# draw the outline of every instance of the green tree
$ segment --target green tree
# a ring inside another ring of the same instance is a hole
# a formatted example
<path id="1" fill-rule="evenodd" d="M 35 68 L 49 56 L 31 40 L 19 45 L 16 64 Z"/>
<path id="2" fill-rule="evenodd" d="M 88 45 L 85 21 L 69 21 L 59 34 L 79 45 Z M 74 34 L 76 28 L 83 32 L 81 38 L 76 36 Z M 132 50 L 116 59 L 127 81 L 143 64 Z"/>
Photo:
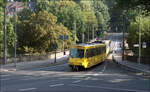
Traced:
<path id="1" fill-rule="evenodd" d="M 23 10 L 17 13 L 18 19 L 19 21 L 28 20 L 31 16 L 32 13 L 34 13 L 30 10 L 32 9 L 24 8 Z"/>
<path id="2" fill-rule="evenodd" d="M 116 0 L 117 2 L 116 7 L 122 9 L 127 10 L 131 8 L 133 8 L 139 6 L 139 5 L 144 7 L 144 9 L 150 11 L 150 1 L 148 0 Z"/>
<path id="3" fill-rule="evenodd" d="M 98 29 L 99 31 L 108 30 L 109 23 L 110 19 L 109 11 L 107 6 L 103 1 L 97 0 L 93 0 L 93 5 L 96 16 L 98 20 L 98 24 L 99 28 Z"/>
<path id="4" fill-rule="evenodd" d="M 48 0 L 39 0 L 38 2 L 37 0 L 34 11 L 37 13 L 41 11 L 45 11 L 43 10 L 49 11 L 50 7 L 50 1 Z"/>
<path id="5" fill-rule="evenodd" d="M 22 29 L 19 35 L 18 34 L 19 38 L 19 44 L 21 48 L 22 51 L 24 49 L 25 52 L 25 48 L 30 48 L 28 49 L 32 48 L 32 51 L 35 52 L 43 52 L 52 51 L 54 47 L 53 45 L 55 42 L 58 43 L 58 36 L 63 33 L 62 28 L 63 30 L 62 25 L 58 24 L 57 23 L 57 17 L 52 14 L 53 13 L 48 13 L 48 11 L 40 11 L 40 12 L 36 14 L 37 13 L 33 13 L 29 19 L 27 20 L 23 20 L 20 25 L 20 29 Z M 65 31 L 65 33 L 69 35 L 69 36 L 71 35 L 67 29 L 67 28 L 64 27 Z"/>
<path id="6" fill-rule="evenodd" d="M 89 0 L 90 1 L 80 0 L 80 2 L 78 2 L 80 6 L 84 16 L 85 16 L 86 20 L 85 21 L 85 26 L 84 26 L 86 31 L 85 32 L 85 37 L 89 38 L 85 40 L 87 41 L 89 40 L 92 39 L 92 30 L 93 32 L 96 28 L 97 29 L 98 26 L 96 25 L 98 24 L 97 21 L 95 14 L 94 9 L 92 6 L 92 0 L 91 1 Z"/>
<path id="7" fill-rule="evenodd" d="M 0 23 L 0 57 L 2 57 L 3 53 L 3 22 L 2 19 L 4 18 L 3 14 L 4 16 L 3 12 L 3 8 L 1 6 L 0 9 L 0 20 L 1 18 Z"/>
<path id="8" fill-rule="evenodd" d="M 6 19 L 7 25 L 6 24 L 7 30 L 7 49 L 8 55 L 12 55 L 13 54 L 14 42 L 14 28 L 12 27 L 14 27 L 10 20 L 12 18 L 9 16 L 7 16 L 7 21 Z M 5 0 L 4 1 L 0 1 L 0 6 L 1 4 L 0 9 L 0 20 L 1 18 L 0 23 L 0 57 L 2 57 L 3 53 L 4 43 L 3 39 L 4 35 L 3 30 L 4 24 L 3 26 L 4 22 L 4 10 L 3 6 L 6 6 L 6 4 Z"/>
<path id="9" fill-rule="evenodd" d="M 63 1 L 64 0 L 59 1 L 61 2 L 58 2 L 58 10 L 56 15 L 58 18 L 58 22 L 60 22 L 64 24 L 70 31 L 71 29 L 71 33 L 74 34 L 75 30 L 74 29 L 74 22 L 76 22 L 76 28 L 77 38 L 79 38 L 78 42 L 81 42 L 81 38 L 83 36 L 81 36 L 82 34 L 85 30 L 85 26 L 86 18 L 83 12 L 82 12 L 80 7 L 76 3 L 71 0 L 70 1 L 66 0 Z"/>
<path id="10" fill-rule="evenodd" d="M 135 22 L 131 22 L 131 23 L 128 29 L 129 33 L 128 39 L 127 40 L 129 44 L 130 49 L 132 49 L 136 56 L 138 53 L 138 48 L 133 47 L 134 44 L 138 44 L 138 41 L 139 37 L 138 39 L 139 35 L 139 21 L 141 26 L 141 38 L 142 36 L 141 42 L 146 42 L 147 47 L 146 48 L 142 48 L 142 56 L 150 56 L 150 39 L 149 41 L 150 35 L 150 17 L 149 16 L 145 16 L 144 18 L 143 16 L 140 22 L 139 20 L 139 17 L 136 17 L 136 21 Z"/>

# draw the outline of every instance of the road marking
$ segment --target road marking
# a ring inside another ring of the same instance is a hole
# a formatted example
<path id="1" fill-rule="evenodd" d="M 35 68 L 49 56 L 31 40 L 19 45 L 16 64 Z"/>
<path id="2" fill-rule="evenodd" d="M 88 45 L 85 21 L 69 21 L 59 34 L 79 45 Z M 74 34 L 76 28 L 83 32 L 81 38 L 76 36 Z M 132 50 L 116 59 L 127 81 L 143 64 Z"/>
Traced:
<path id="1" fill-rule="evenodd" d="M 9 75 L 0 75 L 2 77 L 7 77 L 11 75 Z"/>
<path id="2" fill-rule="evenodd" d="M 10 78 L 5 78 L 7 79 L 0 79 L 2 81 L 10 80 Z"/>
<path id="3" fill-rule="evenodd" d="M 80 80 L 76 80 L 78 81 L 74 81 L 71 83 L 78 83 L 82 81 Z"/>
<path id="4" fill-rule="evenodd" d="M 140 92 L 148 92 L 150 91 L 140 90 L 128 89 L 116 88 L 107 87 L 97 86 L 84 85 L 73 84 L 69 84 L 73 86 L 84 87 L 96 88 L 100 88 L 105 89 L 114 90 L 127 91 Z"/>
<path id="5" fill-rule="evenodd" d="M 46 69 L 54 69 L 59 67 L 57 66 L 61 67 L 60 66 L 68 65 L 68 63 L 63 64 L 54 66 L 53 66 L 41 68 L 37 68 L 41 70 Z"/>
<path id="6" fill-rule="evenodd" d="M 83 80 L 88 80 L 92 77 L 88 77 Z"/>
<path id="7" fill-rule="evenodd" d="M 24 89 L 19 89 L 19 91 L 28 91 L 38 89 L 36 88 L 28 88 Z"/>
<path id="8" fill-rule="evenodd" d="M 48 85 L 51 87 L 62 86 L 65 84 L 55 84 L 53 85 Z"/>

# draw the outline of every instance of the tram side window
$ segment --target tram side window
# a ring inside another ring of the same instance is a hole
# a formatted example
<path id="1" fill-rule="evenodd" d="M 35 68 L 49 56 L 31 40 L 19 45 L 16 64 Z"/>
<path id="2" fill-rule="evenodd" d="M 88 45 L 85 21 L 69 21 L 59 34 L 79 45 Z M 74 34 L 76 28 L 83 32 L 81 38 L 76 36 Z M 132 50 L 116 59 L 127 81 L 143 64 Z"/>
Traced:
<path id="1" fill-rule="evenodd" d="M 90 49 L 87 49 L 86 52 L 86 58 L 87 58 L 91 56 L 91 52 Z"/>
<path id="2" fill-rule="evenodd" d="M 99 54 L 98 48 L 95 48 L 95 51 L 96 55 L 100 55 Z"/>
<path id="3" fill-rule="evenodd" d="M 103 47 L 101 47 L 101 54 L 103 54 Z"/>
<path id="4" fill-rule="evenodd" d="M 106 51 L 106 47 L 102 47 L 101 50 L 102 52 L 100 53 L 104 54 Z"/>
<path id="5" fill-rule="evenodd" d="M 99 47 L 98 50 L 98 54 L 101 54 L 101 47 Z"/>
<path id="6" fill-rule="evenodd" d="M 104 51 L 103 53 L 106 53 L 106 47 L 107 46 L 103 47 Z"/>
<path id="7" fill-rule="evenodd" d="M 91 57 L 105 53 L 105 47 L 96 47 L 98 48 L 87 49 L 86 52 L 86 58 Z"/>
<path id="8" fill-rule="evenodd" d="M 93 56 L 93 52 L 92 49 L 87 49 L 86 52 L 86 58 L 92 57 Z"/>
<path id="9" fill-rule="evenodd" d="M 96 48 L 92 48 L 91 51 L 92 49 L 92 56 L 91 57 L 96 55 Z"/>

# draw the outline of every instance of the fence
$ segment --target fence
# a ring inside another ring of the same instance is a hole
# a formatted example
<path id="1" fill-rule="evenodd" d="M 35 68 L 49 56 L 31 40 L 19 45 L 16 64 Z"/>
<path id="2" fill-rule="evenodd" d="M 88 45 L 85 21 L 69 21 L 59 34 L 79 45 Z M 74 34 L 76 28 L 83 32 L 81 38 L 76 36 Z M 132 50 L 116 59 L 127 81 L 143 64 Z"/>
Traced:
<path id="1" fill-rule="evenodd" d="M 17 63 L 20 62 L 27 62 L 39 60 L 44 60 L 54 58 L 55 55 L 54 54 L 55 52 L 49 52 L 43 55 L 37 55 L 31 54 L 27 55 L 21 54 L 17 55 L 17 57 L 16 58 L 12 57 L 8 57 L 7 60 L 6 64 L 7 63 L 14 63 L 15 59 Z M 63 56 L 63 52 L 59 51 L 56 52 L 57 53 L 61 53 Z M 3 58 L 0 58 L 0 62 L 4 61 L 3 60 Z"/>
<path id="2" fill-rule="evenodd" d="M 135 62 L 138 63 L 138 56 L 133 56 L 125 55 L 126 59 L 127 60 L 131 62 Z M 148 56 L 144 56 L 142 57 L 141 58 L 140 64 L 141 63 L 146 64 L 150 64 L 150 57 Z"/>

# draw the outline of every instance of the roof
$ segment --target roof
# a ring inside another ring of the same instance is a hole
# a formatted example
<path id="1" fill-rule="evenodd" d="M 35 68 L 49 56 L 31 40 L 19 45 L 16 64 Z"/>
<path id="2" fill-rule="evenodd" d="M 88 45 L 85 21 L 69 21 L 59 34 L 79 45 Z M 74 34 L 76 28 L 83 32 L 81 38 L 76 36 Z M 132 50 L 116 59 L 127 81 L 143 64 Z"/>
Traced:
<path id="1" fill-rule="evenodd" d="M 13 14 L 15 11 L 18 12 L 22 9 L 25 8 L 24 3 L 22 2 L 8 2 L 8 14 Z"/>
<path id="2" fill-rule="evenodd" d="M 101 45 L 105 45 L 102 43 L 81 43 L 83 44 L 78 44 L 75 46 L 84 46 L 82 47 L 87 46 L 92 46 Z"/>
<path id="3" fill-rule="evenodd" d="M 82 49 L 89 48 L 93 48 L 99 46 L 97 47 L 101 46 L 105 46 L 105 44 L 103 43 L 84 43 L 80 44 L 77 44 L 71 47 L 74 48 L 78 48 Z"/>

